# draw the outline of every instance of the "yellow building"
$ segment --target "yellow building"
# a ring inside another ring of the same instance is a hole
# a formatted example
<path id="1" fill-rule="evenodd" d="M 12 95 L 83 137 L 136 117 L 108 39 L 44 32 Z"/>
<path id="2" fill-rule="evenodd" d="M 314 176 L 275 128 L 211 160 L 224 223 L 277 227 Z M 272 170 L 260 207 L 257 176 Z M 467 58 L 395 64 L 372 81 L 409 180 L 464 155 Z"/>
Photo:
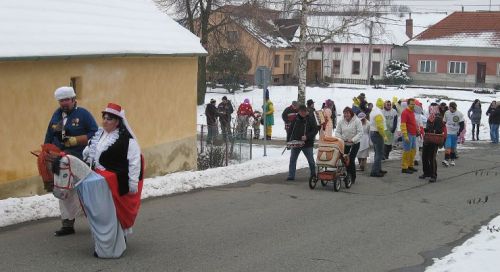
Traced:
<path id="1" fill-rule="evenodd" d="M 0 121 L 0 198 L 43 193 L 41 180 L 38 176 L 35 157 L 29 153 L 41 146 L 51 115 L 58 106 L 53 94 L 57 87 L 71 85 L 76 89 L 78 105 L 90 110 L 99 125 L 101 111 L 109 101 L 118 103 L 126 110 L 128 119 L 135 132 L 146 160 L 146 176 L 160 175 L 170 172 L 196 168 L 196 101 L 197 59 L 199 55 L 206 54 L 197 37 L 158 10 L 153 2 L 134 0 L 104 2 L 97 0 L 89 0 L 84 2 L 56 0 L 50 2 L 29 0 L 19 0 L 8 4 L 0 3 L 0 24 L 10 26 L 0 28 Z"/>

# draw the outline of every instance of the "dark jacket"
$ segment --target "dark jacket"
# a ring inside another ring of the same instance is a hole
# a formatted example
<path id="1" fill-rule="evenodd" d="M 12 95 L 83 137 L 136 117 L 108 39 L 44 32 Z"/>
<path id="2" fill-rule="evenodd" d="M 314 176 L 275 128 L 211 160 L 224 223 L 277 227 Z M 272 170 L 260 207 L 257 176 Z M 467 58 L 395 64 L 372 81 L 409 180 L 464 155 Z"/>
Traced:
<path id="1" fill-rule="evenodd" d="M 218 115 L 217 109 L 214 104 L 208 103 L 210 104 L 207 104 L 205 112 L 207 123 L 208 126 L 216 126 L 217 124 L 216 119 Z"/>
<path id="2" fill-rule="evenodd" d="M 490 114 L 490 123 L 493 124 L 500 124 L 500 106 L 499 106 L 491 113 Z"/>
<path id="3" fill-rule="evenodd" d="M 447 132 L 446 125 L 443 121 L 443 120 L 440 116 L 436 116 L 434 122 L 427 120 L 426 127 L 424 128 L 424 132 L 426 133 L 443 134 L 443 140 L 447 139 L 446 138 Z M 423 142 L 425 143 L 423 144 L 431 144 L 429 143 Z"/>
<path id="4" fill-rule="evenodd" d="M 295 119 L 298 112 L 298 111 L 291 106 L 289 106 L 284 110 L 282 114 L 282 118 L 285 124 L 289 124 Z"/>
<path id="5" fill-rule="evenodd" d="M 305 117 L 298 115 L 295 120 L 291 124 L 291 131 L 288 141 L 297 140 L 303 140 L 301 139 L 304 134 L 307 138 L 304 147 L 313 147 L 315 139 L 315 137 L 318 132 L 318 128 L 314 119 L 310 114 Z"/>
<path id="6" fill-rule="evenodd" d="M 225 102 L 227 103 L 222 102 L 218 105 L 218 109 L 219 119 L 221 123 L 230 123 L 231 121 L 231 115 L 234 111 L 234 110 L 230 101 Z"/>
<path id="7" fill-rule="evenodd" d="M 98 129 L 97 123 L 88 111 L 81 107 L 75 107 L 67 116 L 67 120 L 64 126 L 64 133 L 65 137 L 86 135 L 88 139 L 92 138 Z M 62 110 L 59 108 L 53 113 L 46 132 L 44 143 L 50 143 L 55 145 L 59 148 L 67 153 L 82 159 L 82 153 L 85 146 L 83 145 L 79 145 L 71 147 L 65 147 L 63 140 L 63 125 Z"/>
<path id="8" fill-rule="evenodd" d="M 492 118 L 493 120 L 494 113 L 496 110 L 496 108 L 489 107 L 486 113 L 487 116 L 489 117 L 488 120 L 489 123 L 492 123 Z"/>

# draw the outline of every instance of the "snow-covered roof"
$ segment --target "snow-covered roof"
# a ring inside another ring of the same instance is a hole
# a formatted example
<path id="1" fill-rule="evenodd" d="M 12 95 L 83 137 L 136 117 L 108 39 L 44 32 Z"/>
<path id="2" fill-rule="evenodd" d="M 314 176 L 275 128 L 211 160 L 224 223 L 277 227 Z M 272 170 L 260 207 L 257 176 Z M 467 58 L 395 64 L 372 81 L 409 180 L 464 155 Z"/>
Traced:
<path id="1" fill-rule="evenodd" d="M 168 16 L 160 11 L 152 0 L 17 0 L 13 1 L 0 1 L 0 59 L 44 57 L 109 55 L 190 55 L 207 54 L 200 44 L 199 38 L 180 25 Z"/>
<path id="2" fill-rule="evenodd" d="M 271 22 L 265 22 L 259 21 L 257 24 L 254 20 L 247 18 L 233 18 L 238 24 L 246 30 L 254 37 L 267 47 L 270 48 L 287 48 L 292 47 L 292 44 L 282 37 L 277 33 L 276 33 L 274 24 Z"/>
<path id="3" fill-rule="evenodd" d="M 406 44 L 411 45 L 446 46 L 462 47 L 489 48 L 500 48 L 500 12 L 455 12 L 420 34 Z"/>
<path id="4" fill-rule="evenodd" d="M 351 44 L 368 44 L 370 33 L 370 21 L 374 21 L 372 44 L 389 44 L 402 45 L 410 39 L 406 34 L 406 22 L 407 16 L 401 16 L 388 14 L 377 17 L 362 19 L 358 19 L 348 16 L 312 16 L 308 18 L 309 38 L 309 42 L 317 42 L 322 39 L 324 43 Z M 413 35 L 417 35 L 439 21 L 447 16 L 445 13 L 424 13 L 420 14 L 412 14 L 413 24 Z M 324 40 L 333 32 L 340 29 L 347 29 L 341 33 L 337 33 L 331 38 Z M 299 42 L 299 30 L 298 28 L 292 42 Z"/>

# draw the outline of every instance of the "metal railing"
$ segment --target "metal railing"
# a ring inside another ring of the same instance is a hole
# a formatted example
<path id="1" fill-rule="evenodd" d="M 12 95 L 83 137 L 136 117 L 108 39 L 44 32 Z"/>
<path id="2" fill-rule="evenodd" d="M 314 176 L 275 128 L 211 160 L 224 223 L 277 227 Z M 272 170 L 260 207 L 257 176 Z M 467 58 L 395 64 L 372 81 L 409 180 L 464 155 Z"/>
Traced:
<path id="1" fill-rule="evenodd" d="M 217 124 L 216 126 L 198 125 L 198 170 L 203 170 L 209 168 L 221 167 L 239 163 L 246 161 L 251 160 L 253 155 L 253 143 L 254 137 L 253 130 L 244 127 L 228 126 L 221 126 Z"/>

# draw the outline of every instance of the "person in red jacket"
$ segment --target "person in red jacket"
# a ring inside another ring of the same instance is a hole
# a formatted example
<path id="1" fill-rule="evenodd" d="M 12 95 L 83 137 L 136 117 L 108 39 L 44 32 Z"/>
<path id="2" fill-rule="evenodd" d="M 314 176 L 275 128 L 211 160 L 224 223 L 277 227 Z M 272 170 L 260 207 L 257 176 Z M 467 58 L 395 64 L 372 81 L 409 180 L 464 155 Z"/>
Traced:
<path id="1" fill-rule="evenodd" d="M 415 116 L 414 112 L 415 104 L 415 100 L 411 97 L 407 102 L 407 108 L 402 112 L 401 119 L 401 131 L 403 135 L 403 143 L 402 166 L 402 173 L 411 174 L 418 171 L 414 167 L 414 161 L 416 154 L 417 148 L 416 150 L 417 125 Z"/>
<path id="2" fill-rule="evenodd" d="M 249 120 L 251 116 L 252 118 L 254 113 L 252 107 L 248 98 L 246 99 L 245 99 L 243 103 L 241 103 L 237 111 L 237 133 L 236 138 L 242 139 L 246 139 L 247 135 L 247 131 L 249 124 Z"/>

